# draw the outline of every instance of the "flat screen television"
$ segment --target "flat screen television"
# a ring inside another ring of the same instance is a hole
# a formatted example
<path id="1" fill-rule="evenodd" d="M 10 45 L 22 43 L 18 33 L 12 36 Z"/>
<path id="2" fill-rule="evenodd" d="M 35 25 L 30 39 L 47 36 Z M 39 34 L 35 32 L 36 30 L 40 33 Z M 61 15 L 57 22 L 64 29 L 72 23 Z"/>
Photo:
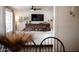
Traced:
<path id="1" fill-rule="evenodd" d="M 31 14 L 31 20 L 34 21 L 44 21 L 44 14 Z"/>

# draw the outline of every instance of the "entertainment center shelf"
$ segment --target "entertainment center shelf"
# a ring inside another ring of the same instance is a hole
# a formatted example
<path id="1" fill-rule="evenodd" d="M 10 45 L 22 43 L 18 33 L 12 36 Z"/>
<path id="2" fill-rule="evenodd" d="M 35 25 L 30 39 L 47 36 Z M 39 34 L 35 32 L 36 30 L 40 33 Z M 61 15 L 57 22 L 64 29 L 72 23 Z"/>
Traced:
<path id="1" fill-rule="evenodd" d="M 50 31 L 51 29 L 50 28 L 50 24 L 48 23 L 41 23 L 37 24 L 25 24 L 26 27 L 22 30 L 26 31 Z"/>

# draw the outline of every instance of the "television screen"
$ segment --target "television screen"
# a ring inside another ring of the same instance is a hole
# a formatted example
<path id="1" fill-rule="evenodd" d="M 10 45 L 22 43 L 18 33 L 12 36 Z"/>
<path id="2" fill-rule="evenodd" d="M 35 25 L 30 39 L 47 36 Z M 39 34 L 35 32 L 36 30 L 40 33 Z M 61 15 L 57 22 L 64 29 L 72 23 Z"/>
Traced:
<path id="1" fill-rule="evenodd" d="M 44 14 L 31 14 L 31 20 L 34 21 L 44 21 Z"/>

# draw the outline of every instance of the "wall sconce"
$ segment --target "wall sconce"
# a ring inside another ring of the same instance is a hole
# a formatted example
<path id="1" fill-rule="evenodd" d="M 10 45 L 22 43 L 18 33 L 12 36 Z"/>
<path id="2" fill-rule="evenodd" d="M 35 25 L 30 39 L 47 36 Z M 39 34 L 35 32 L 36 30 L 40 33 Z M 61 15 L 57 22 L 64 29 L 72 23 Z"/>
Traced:
<path id="1" fill-rule="evenodd" d="M 74 17 L 75 17 L 76 13 L 75 12 L 75 7 L 72 6 L 70 11 L 70 15 Z"/>

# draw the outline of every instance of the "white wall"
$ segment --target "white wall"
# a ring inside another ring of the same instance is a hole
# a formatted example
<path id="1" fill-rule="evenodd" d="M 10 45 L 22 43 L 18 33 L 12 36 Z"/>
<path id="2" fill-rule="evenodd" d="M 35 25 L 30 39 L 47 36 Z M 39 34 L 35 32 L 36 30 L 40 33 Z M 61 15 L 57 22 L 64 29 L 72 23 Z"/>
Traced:
<path id="1" fill-rule="evenodd" d="M 23 11 L 15 11 L 15 21 L 18 21 L 19 16 L 24 16 L 29 17 L 29 20 L 31 20 L 31 14 L 44 14 L 44 21 L 47 21 L 53 19 L 53 7 L 48 7 L 50 8 L 40 10 L 34 11 L 29 10 Z M 22 30 L 25 26 L 24 26 L 26 22 L 25 21 L 21 23 L 19 23 L 17 27 L 18 27 L 18 30 Z M 33 22 L 36 23 L 40 23 L 38 22 Z"/>
<path id="2" fill-rule="evenodd" d="M 15 16 L 16 14 L 16 17 L 23 16 L 29 17 L 29 20 L 31 20 L 31 14 L 44 14 L 44 21 L 52 19 L 53 18 L 52 14 L 53 16 L 53 7 L 51 11 L 51 9 L 45 10 L 41 10 L 33 11 L 29 10 L 22 12 L 16 12 Z"/>
<path id="3" fill-rule="evenodd" d="M 56 15 L 55 13 L 56 19 L 56 35 L 55 33 L 56 37 L 59 37 L 57 38 L 61 39 L 65 46 L 66 51 L 79 51 L 79 45 L 78 47 L 79 43 L 79 18 L 75 17 L 74 18 L 70 15 L 69 11 L 70 13 L 71 7 L 69 6 L 62 6 L 54 8 L 56 9 Z"/>
<path id="4" fill-rule="evenodd" d="M 32 38 L 37 45 L 41 44 L 42 40 L 46 38 L 46 37 L 53 36 L 53 31 L 45 31 L 47 32 L 39 31 L 16 31 L 16 33 L 26 33 L 32 35 Z M 51 44 L 51 41 L 48 42 Z M 52 43 L 53 43 L 53 42 L 52 41 Z"/>
<path id="5" fill-rule="evenodd" d="M 3 35 L 5 34 L 5 16 L 4 18 L 5 14 L 5 12 L 4 8 L 6 7 L 0 6 L 0 34 L 4 34 Z"/>

